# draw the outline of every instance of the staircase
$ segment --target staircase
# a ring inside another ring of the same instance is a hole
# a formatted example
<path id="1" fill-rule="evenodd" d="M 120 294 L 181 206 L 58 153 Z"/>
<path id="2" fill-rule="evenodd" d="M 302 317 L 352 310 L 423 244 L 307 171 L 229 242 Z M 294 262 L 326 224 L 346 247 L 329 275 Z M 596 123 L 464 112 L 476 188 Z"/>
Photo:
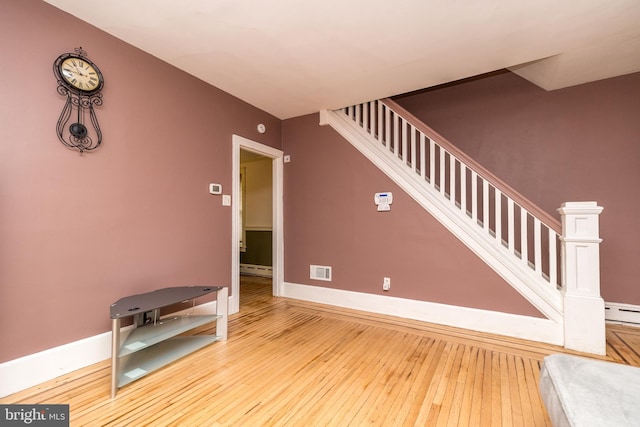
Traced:
<path id="1" fill-rule="evenodd" d="M 560 222 L 534 205 L 392 100 L 386 99 L 364 103 L 334 111 L 321 111 L 320 124 L 331 126 L 403 189 L 491 267 L 508 283 L 557 326 L 565 329 L 565 297 L 568 291 L 559 278 L 564 277 L 561 253 L 565 239 Z M 599 299 L 599 277 L 596 292 Z"/>

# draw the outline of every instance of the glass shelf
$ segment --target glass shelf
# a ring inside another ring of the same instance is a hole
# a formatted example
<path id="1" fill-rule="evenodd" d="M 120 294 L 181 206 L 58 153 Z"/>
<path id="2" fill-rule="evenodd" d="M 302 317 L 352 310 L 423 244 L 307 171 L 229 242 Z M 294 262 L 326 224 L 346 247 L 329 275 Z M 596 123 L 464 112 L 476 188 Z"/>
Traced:
<path id="1" fill-rule="evenodd" d="M 132 330 L 120 349 L 119 357 L 122 357 L 153 345 L 170 338 L 197 327 L 216 320 L 222 316 L 216 315 L 206 315 L 202 316 L 175 316 L 162 318 L 157 323 L 140 326 Z"/>
<path id="2" fill-rule="evenodd" d="M 123 357 L 121 373 L 118 379 L 118 387 L 121 387 L 142 377 L 175 361 L 220 339 L 220 337 L 212 335 L 203 335 L 199 336 L 186 336 L 174 337 L 158 343 L 151 347 L 147 347 L 144 351 L 133 353 Z"/>

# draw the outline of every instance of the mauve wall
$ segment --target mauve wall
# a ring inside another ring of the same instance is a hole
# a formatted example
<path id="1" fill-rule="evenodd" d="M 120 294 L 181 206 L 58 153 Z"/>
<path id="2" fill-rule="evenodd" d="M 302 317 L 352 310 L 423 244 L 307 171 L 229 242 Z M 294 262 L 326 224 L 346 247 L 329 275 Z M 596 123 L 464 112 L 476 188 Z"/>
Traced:
<path id="1" fill-rule="evenodd" d="M 463 306 L 536 316 L 541 316 L 536 310 L 449 232 L 330 127 L 320 127 L 318 114 L 283 121 L 283 150 L 292 157 L 284 168 L 285 266 L 285 280 L 289 282 Z M 333 282 L 309 280 L 309 264 L 333 266 Z M 373 194 L 392 190 L 394 199 L 391 212 L 377 212 Z M 391 290 L 387 293 L 382 290 L 383 277 L 391 277 Z"/>
<path id="2" fill-rule="evenodd" d="M 454 144 L 540 207 L 557 217 L 556 209 L 565 201 L 596 201 L 605 208 L 600 218 L 601 234 L 601 289 L 605 301 L 640 304 L 640 261 L 640 232 L 637 215 L 640 210 L 640 193 L 637 188 L 640 183 L 640 73 L 633 74 L 549 92 L 543 90 L 514 74 L 505 72 L 398 98 L 398 102 Z"/>
<path id="3" fill-rule="evenodd" d="M 5 361 L 110 330 L 109 305 L 121 297 L 166 286 L 187 285 L 231 285 L 231 208 L 222 206 L 220 196 L 208 195 L 208 182 L 220 182 L 228 195 L 231 190 L 231 140 L 234 133 L 280 149 L 280 120 L 166 64 L 45 3 L 34 0 L 2 0 L 0 10 L 0 198 L 0 362 Z M 104 104 L 96 110 L 104 135 L 103 145 L 94 152 L 82 154 L 66 149 L 58 140 L 54 129 L 65 100 L 57 92 L 51 65 L 58 55 L 81 45 L 105 75 Z M 255 130 L 258 123 L 265 123 L 269 132 L 262 135 Z"/>

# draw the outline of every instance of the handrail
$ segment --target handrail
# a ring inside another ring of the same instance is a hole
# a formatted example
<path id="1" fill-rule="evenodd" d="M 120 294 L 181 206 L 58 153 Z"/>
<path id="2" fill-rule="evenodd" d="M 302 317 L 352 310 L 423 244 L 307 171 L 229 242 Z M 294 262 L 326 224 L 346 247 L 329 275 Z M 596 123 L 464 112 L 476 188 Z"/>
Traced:
<path id="1" fill-rule="evenodd" d="M 431 139 L 435 141 L 446 150 L 451 153 L 468 167 L 484 178 L 501 191 L 506 196 L 510 198 L 524 208 L 548 227 L 560 235 L 562 234 L 562 230 L 560 221 L 549 214 L 527 199 L 518 192 L 451 143 L 440 134 L 425 124 L 418 118 L 394 101 L 388 98 L 379 101 L 404 118 L 408 122 Z"/>

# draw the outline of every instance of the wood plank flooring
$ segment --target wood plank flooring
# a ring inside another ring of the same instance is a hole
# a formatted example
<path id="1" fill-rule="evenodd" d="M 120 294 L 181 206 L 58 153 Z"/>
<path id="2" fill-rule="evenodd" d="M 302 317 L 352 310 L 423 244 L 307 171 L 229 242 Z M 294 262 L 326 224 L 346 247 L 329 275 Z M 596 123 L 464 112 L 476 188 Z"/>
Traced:
<path id="1" fill-rule="evenodd" d="M 72 426 L 456 426 L 549 426 L 550 422 L 538 393 L 539 372 L 542 358 L 548 354 L 565 351 L 558 347 L 386 316 L 378 315 L 299 301 L 272 297 L 270 279 L 244 277 L 241 286 L 241 311 L 229 318 L 229 341 L 216 343 L 120 389 L 115 400 L 110 399 L 110 360 L 104 361 L 2 399 L 0 403 L 69 403 Z M 615 325 L 607 325 L 607 359 L 640 367 L 640 329 Z M 203 327 L 195 333 L 211 333 Z"/>

